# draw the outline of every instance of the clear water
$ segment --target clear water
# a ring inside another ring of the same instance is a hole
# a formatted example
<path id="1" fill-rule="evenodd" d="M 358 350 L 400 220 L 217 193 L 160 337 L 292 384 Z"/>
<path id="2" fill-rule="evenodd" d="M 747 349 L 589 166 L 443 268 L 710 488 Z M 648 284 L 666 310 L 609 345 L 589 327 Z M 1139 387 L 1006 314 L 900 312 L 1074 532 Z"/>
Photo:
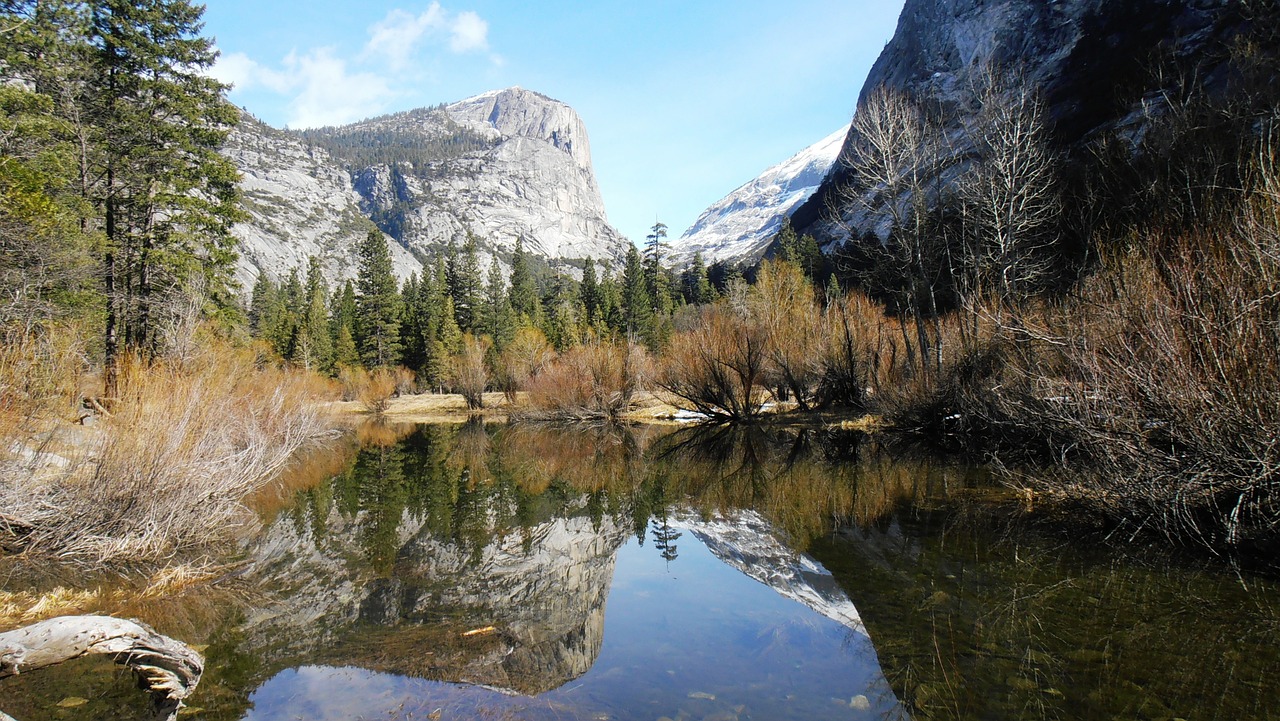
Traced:
<path id="1" fill-rule="evenodd" d="M 371 429 L 306 461 L 274 491 L 256 499 L 262 523 L 241 547 L 233 575 L 176 597 L 106 609 L 138 618 L 204 649 L 207 671 L 183 719 L 553 719 L 671 721 L 754 719 L 1271 718 L 1280 695 L 1280 618 L 1274 581 L 1155 554 L 1125 557 L 1043 533 L 989 512 L 991 492 L 982 471 L 882 447 L 849 433 L 786 430 L 558 430 L 472 425 Z M 0 708 L 21 720 L 146 718 L 145 704 L 126 676 L 99 659 L 0 682 Z M 5 588 L 32 582 L 11 574 Z"/>

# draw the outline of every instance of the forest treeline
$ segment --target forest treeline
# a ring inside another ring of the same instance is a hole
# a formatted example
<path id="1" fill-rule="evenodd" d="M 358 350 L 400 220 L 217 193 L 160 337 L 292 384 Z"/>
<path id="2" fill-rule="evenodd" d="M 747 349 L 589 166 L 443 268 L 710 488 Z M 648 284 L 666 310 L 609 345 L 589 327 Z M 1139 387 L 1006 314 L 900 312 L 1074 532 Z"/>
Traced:
<path id="1" fill-rule="evenodd" d="M 848 240 L 824 255 L 813 238 L 784 226 L 765 261 L 748 269 L 701 262 L 670 269 L 661 222 L 618 269 L 583 259 L 580 276 L 545 272 L 518 241 L 510 257 L 479 258 L 477 238 L 465 236 L 402 284 L 394 275 L 385 235 L 374 231 L 361 243 L 354 280 L 325 279 L 318 259 L 280 280 L 261 275 L 252 289 L 235 287 L 232 225 L 241 218 L 235 168 L 217 152 L 239 115 L 207 73 L 216 51 L 200 33 L 201 9 L 181 0 L 5 0 L 0 6 L 0 254 L 0 432 L 4 438 L 0 506 L 4 545 L 99 558 L 160 557 L 226 534 L 230 519 L 244 520 L 240 499 L 328 426 L 316 409 L 335 378 L 377 410 L 393 392 L 454 391 L 479 408 L 487 391 L 503 391 L 529 415 L 550 418 L 620 417 L 643 389 L 662 392 L 713 420 L 752 422 L 768 407 L 874 415 L 890 427 L 1026 469 L 1007 478 L 1123 526 L 1223 548 L 1275 541 L 1280 424 L 1280 213 L 1276 12 L 1270 3 L 1241 2 L 1241 32 L 1214 57 L 1225 72 L 1203 73 L 1177 59 L 1151 61 L 1154 88 L 1140 127 L 1102 130 L 1077 143 L 1059 139 L 1039 89 L 1016 67 L 976 64 L 968 73 L 969 105 L 944 109 L 892 88 L 873 89 L 858 110 L 829 220 Z M 317 133 L 311 140 L 361 151 L 360 162 L 391 162 L 385 140 Z M 461 136 L 411 151 L 430 163 L 481 141 Z M 102 423 L 100 429 L 68 431 L 67 421 Z M 243 472 L 221 473 L 231 458 Z"/>

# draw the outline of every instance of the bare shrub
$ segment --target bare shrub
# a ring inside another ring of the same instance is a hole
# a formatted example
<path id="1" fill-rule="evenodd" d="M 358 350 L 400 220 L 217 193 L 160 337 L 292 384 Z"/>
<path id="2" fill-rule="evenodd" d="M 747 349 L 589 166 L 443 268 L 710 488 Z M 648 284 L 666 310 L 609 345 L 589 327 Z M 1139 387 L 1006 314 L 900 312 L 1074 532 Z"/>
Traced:
<path id="1" fill-rule="evenodd" d="M 786 261 L 768 260 L 762 266 L 748 300 L 749 312 L 765 334 L 767 363 L 764 379 L 779 399 L 793 398 L 801 410 L 808 410 L 814 398 L 821 375 L 826 337 L 823 327 L 823 318 L 816 304 L 812 286 L 798 265 Z"/>
<path id="2" fill-rule="evenodd" d="M 748 420 L 758 416 L 762 403 L 759 385 L 763 381 L 767 355 L 767 332 L 747 314 L 733 308 L 731 303 L 722 303 L 704 308 L 692 329 L 677 334 L 671 339 L 658 379 L 658 385 L 690 404 L 698 411 L 718 420 Z"/>
<path id="3" fill-rule="evenodd" d="M 643 347 L 633 343 L 593 342 L 572 347 L 563 352 L 541 373 L 530 378 L 528 389 L 528 408 L 523 412 L 524 417 L 551 419 L 598 419 L 617 418 L 630 409 L 634 395 L 649 374 L 649 358 Z"/>
<path id="4" fill-rule="evenodd" d="M 81 336 L 73 331 L 55 327 L 47 328 L 35 327 L 31 329 L 13 326 L 8 333 L 0 332 L 0 439 L 19 440 L 36 432 L 49 422 L 58 418 L 72 418 L 75 412 L 87 360 Z"/>
<path id="5" fill-rule="evenodd" d="M 23 531 L 22 545 L 30 552 L 105 563 L 158 560 L 227 539 L 254 518 L 241 501 L 274 477 L 297 449 L 327 432 L 330 424 L 317 403 L 327 386 L 312 375 L 274 368 L 256 369 L 252 353 L 219 348 L 179 364 L 127 361 L 121 365 L 120 396 L 103 424 L 56 456 L 38 456 L 27 462 L 12 458 L 0 466 L 0 504 Z"/>
<path id="6" fill-rule="evenodd" d="M 479 409 L 483 407 L 483 394 L 489 382 L 489 374 L 485 360 L 492 342 L 486 337 L 478 338 L 469 333 L 464 338 L 461 352 L 453 357 L 450 378 L 450 384 L 453 390 L 463 396 L 469 409 Z"/>
<path id="7" fill-rule="evenodd" d="M 495 373 L 497 385 L 501 388 L 509 402 L 514 402 L 518 391 L 527 389 L 530 380 L 544 369 L 555 358 L 555 352 L 541 330 L 526 326 L 517 330 L 513 338 L 500 355 Z"/>
<path id="8" fill-rule="evenodd" d="M 822 404 L 861 408 L 867 404 L 869 394 L 877 393 L 884 375 L 891 371 L 898 357 L 897 331 L 885 315 L 883 307 L 859 291 L 852 291 L 828 304 L 823 315 L 822 330 L 826 337 L 819 358 L 821 374 L 817 391 L 818 399 Z"/>
<path id="9" fill-rule="evenodd" d="M 370 412 L 379 415 L 385 413 L 393 396 L 398 394 L 399 380 L 395 369 L 380 367 L 366 374 L 365 381 L 358 390 L 358 398 Z"/>
<path id="10" fill-rule="evenodd" d="M 1280 180 L 1268 161 L 1234 222 L 1218 227 L 1176 232 L 1151 232 L 1125 252 L 1107 260 L 1103 271 L 1084 282 L 1071 302 L 1046 312 L 1047 345 L 1056 350 L 1029 363 L 1018 359 L 1028 377 L 1018 393 L 1005 392 L 1023 418 L 1036 418 L 1044 435 L 1054 438 L 1059 457 L 1075 459 L 1089 469 L 1088 473 L 1054 474 L 1043 486 L 1064 493 L 1135 529 L 1156 530 L 1174 538 L 1193 538 L 1212 548 L 1259 541 L 1280 524 L 1280 445 L 1280 251 Z"/>

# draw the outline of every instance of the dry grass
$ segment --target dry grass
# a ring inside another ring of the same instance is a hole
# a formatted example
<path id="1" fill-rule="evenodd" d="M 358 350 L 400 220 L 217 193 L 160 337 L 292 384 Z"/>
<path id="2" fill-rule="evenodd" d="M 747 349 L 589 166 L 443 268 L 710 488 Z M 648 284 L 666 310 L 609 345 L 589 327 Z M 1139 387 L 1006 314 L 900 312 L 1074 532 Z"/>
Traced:
<path id="1" fill-rule="evenodd" d="M 10 542 L 29 553 L 103 564 L 163 560 L 228 539 L 254 518 L 242 501 L 277 475 L 297 449 L 327 433 L 331 424 L 318 405 L 330 388 L 323 380 L 306 373 L 258 367 L 252 353 L 218 347 L 179 362 L 144 363 L 126 359 L 120 373 L 120 398 L 110 400 L 111 412 L 81 442 L 56 456 L 35 454 L 25 438 L 9 436 L 0 470 L 0 506 L 11 524 Z"/>

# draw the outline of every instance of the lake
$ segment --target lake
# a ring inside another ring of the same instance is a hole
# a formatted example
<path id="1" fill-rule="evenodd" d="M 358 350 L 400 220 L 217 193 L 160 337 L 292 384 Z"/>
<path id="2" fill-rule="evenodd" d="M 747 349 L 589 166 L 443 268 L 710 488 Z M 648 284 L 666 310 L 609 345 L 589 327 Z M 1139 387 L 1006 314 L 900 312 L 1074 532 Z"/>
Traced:
<path id="1" fill-rule="evenodd" d="M 129 601 L 118 609 L 203 649 L 208 667 L 184 719 L 531 719 L 672 721 L 754 719 L 1268 719 L 1280 694 L 1280 594 L 1272 578 L 1236 570 L 1225 560 L 1196 561 L 1148 547 L 1125 552 L 1055 530 L 998 489 L 984 470 L 837 430 L 614 428 L 564 429 L 471 423 L 461 425 L 371 426 L 301 460 L 282 482 L 253 500 L 261 522 L 247 533 L 229 573 L 168 597 Z M 143 697 L 109 661 L 97 659 L 0 683 L 0 708 L 20 720 L 146 718 Z M 12 573 L 5 584 L 67 585 L 66 572 L 39 580 Z"/>

